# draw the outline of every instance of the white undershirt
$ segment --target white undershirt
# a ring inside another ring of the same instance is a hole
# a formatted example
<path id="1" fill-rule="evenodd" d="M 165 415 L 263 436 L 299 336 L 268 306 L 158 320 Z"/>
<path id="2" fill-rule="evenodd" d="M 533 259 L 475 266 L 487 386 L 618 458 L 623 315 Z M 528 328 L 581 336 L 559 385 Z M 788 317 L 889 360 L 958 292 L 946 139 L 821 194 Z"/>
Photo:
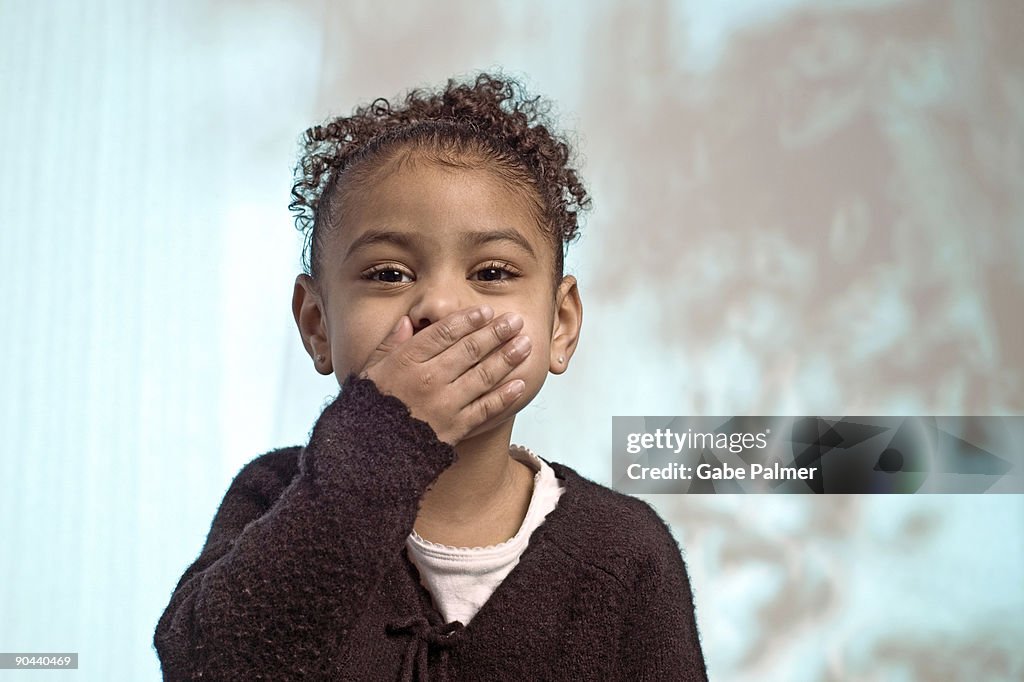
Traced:
<path id="1" fill-rule="evenodd" d="M 513 537 L 497 545 L 469 548 L 437 544 L 424 539 L 413 530 L 406 542 L 409 558 L 418 569 L 422 583 L 432 596 L 435 606 L 448 623 L 457 620 L 467 626 L 473 617 L 518 562 L 533 532 L 556 506 L 565 488 L 550 466 L 526 448 L 512 444 L 509 455 L 528 466 L 535 472 L 533 491 L 528 509 L 521 527 Z"/>

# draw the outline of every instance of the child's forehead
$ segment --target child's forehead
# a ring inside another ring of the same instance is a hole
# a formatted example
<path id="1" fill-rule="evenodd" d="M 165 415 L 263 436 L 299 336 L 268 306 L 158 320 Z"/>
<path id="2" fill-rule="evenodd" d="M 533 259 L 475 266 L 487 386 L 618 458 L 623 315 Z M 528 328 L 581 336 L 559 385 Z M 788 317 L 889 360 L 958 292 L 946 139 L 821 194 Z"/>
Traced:
<path id="1" fill-rule="evenodd" d="M 432 163 L 417 163 L 391 168 L 388 172 L 363 178 L 345 191 L 341 201 L 339 240 L 350 244 L 367 232 L 401 233 L 407 240 L 450 241 L 466 244 L 487 242 L 486 236 L 501 233 L 532 245 L 535 251 L 545 248 L 542 243 L 551 241 L 539 221 L 537 208 L 524 193 L 484 168 L 454 168 Z"/>
<path id="2" fill-rule="evenodd" d="M 416 152 L 406 152 L 379 161 L 354 177 L 352 182 L 343 182 L 348 188 L 348 201 L 368 200 L 396 203 L 409 196 L 421 197 L 430 195 L 447 199 L 457 198 L 495 204 L 510 204 L 520 208 L 533 208 L 530 204 L 538 201 L 535 192 L 513 181 L 487 160 L 470 157 L 459 157 L 459 161 L 443 162 Z"/>

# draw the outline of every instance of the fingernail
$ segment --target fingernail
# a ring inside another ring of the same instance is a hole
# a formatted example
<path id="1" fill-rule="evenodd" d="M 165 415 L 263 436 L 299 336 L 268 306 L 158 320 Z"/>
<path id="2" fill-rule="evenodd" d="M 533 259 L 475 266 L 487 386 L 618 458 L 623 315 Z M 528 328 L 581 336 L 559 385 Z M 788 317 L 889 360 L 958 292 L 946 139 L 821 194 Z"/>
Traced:
<path id="1" fill-rule="evenodd" d="M 525 386 L 525 381 L 518 379 L 510 383 L 508 389 L 507 388 L 508 394 L 512 397 L 516 397 L 523 393 Z"/>
<path id="2" fill-rule="evenodd" d="M 475 325 L 480 325 L 491 319 L 493 316 L 493 309 L 487 305 L 483 305 L 470 312 L 470 321 Z"/>
<path id="3" fill-rule="evenodd" d="M 513 354 L 518 358 L 524 357 L 529 351 L 531 347 L 531 342 L 529 338 L 525 336 L 519 336 L 511 342 Z"/>
<path id="4" fill-rule="evenodd" d="M 510 332 L 518 332 L 523 326 L 524 322 L 522 316 L 518 314 L 512 313 L 508 318 L 508 323 Z"/>
<path id="5" fill-rule="evenodd" d="M 393 328 L 390 333 L 393 334 L 398 332 L 402 325 L 403 324 L 404 316 L 400 317 Z"/>

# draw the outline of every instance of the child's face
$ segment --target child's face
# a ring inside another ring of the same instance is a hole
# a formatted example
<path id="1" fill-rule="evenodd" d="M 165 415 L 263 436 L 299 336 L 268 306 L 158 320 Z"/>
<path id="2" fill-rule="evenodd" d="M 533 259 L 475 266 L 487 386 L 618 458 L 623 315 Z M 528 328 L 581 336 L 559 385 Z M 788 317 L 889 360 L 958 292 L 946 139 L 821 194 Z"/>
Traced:
<path id="1" fill-rule="evenodd" d="M 562 373 L 576 345 L 582 314 L 574 277 L 565 277 L 556 289 L 552 277 L 555 247 L 542 233 L 524 200 L 484 170 L 452 169 L 414 158 L 349 193 L 343 224 L 333 226 L 322 251 L 322 295 L 319 299 L 320 325 L 311 325 L 314 316 L 303 313 L 307 321 L 299 320 L 308 351 L 327 355 L 340 385 L 349 374 L 363 369 L 371 355 L 403 315 L 409 315 L 416 332 L 455 311 L 483 304 L 491 305 L 497 317 L 506 312 L 520 313 L 524 320 L 523 332 L 532 341 L 531 355 L 504 380 L 523 379 L 526 385 L 522 407 L 539 392 L 548 372 Z M 302 275 L 296 285 L 296 303 L 306 285 Z"/>

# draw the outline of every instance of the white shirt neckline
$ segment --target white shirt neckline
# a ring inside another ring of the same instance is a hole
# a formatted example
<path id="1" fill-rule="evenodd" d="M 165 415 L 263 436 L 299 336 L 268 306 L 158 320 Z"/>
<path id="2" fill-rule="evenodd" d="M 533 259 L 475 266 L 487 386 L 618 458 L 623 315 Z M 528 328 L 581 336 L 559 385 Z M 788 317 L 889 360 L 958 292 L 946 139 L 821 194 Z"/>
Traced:
<path id="1" fill-rule="evenodd" d="M 544 491 L 550 491 L 560 483 L 556 478 L 552 469 L 527 447 L 511 444 L 509 451 L 511 456 L 529 467 L 534 472 L 531 499 L 524 520 L 514 536 L 500 543 L 486 546 L 460 547 L 433 542 L 423 538 L 414 529 L 408 538 L 422 554 L 441 559 L 475 558 L 479 559 L 506 554 L 527 543 L 529 536 L 553 507 L 547 509 L 544 500 L 550 498 Z M 540 515 L 540 519 L 535 518 Z"/>
<path id="2" fill-rule="evenodd" d="M 525 518 L 520 528 L 513 537 L 501 543 L 485 547 L 456 547 L 427 541 L 413 531 L 406 539 L 407 555 L 420 574 L 420 581 L 430 594 L 435 606 L 448 622 L 458 620 L 467 626 L 476 613 L 516 565 L 525 550 L 534 531 L 557 506 L 559 497 L 565 492 L 564 482 L 557 478 L 552 467 L 526 448 L 512 445 L 509 454 L 534 469 L 534 488 Z"/>

